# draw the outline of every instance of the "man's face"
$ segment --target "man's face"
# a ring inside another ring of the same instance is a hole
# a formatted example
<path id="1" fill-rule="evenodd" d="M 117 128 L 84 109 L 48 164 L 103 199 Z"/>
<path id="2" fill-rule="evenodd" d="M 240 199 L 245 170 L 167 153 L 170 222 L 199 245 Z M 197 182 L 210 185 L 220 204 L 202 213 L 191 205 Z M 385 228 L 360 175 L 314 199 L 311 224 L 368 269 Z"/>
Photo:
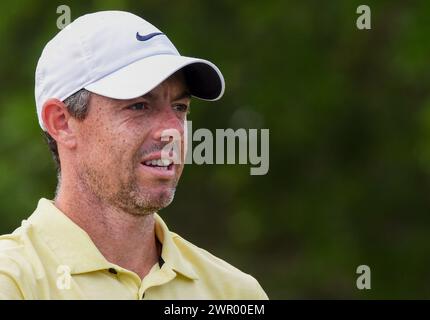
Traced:
<path id="1" fill-rule="evenodd" d="M 181 142 L 181 163 L 164 166 L 159 166 L 154 162 L 161 157 L 161 151 L 168 142 L 161 139 L 164 130 L 175 128 L 184 142 L 184 131 L 186 124 L 186 117 L 189 107 L 190 99 L 182 73 L 177 73 L 142 97 L 130 100 L 118 100 L 92 94 L 90 101 L 88 114 L 85 120 L 75 123 L 78 128 L 77 139 L 77 159 L 76 168 L 80 182 L 88 191 L 96 195 L 99 201 L 122 209 L 129 213 L 139 215 L 152 213 L 170 204 L 174 197 L 175 189 L 183 169 L 184 146 Z"/>

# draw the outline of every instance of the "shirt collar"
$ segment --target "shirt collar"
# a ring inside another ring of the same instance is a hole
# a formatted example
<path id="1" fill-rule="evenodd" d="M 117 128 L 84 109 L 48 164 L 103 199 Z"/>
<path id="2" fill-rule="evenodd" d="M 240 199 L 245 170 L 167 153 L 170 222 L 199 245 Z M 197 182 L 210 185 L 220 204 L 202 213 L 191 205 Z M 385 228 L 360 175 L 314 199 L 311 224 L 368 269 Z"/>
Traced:
<path id="1" fill-rule="evenodd" d="M 95 245 L 87 233 L 77 225 L 55 206 L 53 201 L 41 198 L 35 211 L 28 220 L 39 236 L 43 239 L 58 258 L 60 264 L 68 266 L 73 274 L 84 273 L 107 269 L 114 267 L 101 253 Z M 155 214 L 155 229 L 156 235 L 163 246 L 161 255 L 166 265 L 174 270 L 191 279 L 198 279 L 196 273 L 188 260 L 183 256 L 175 242 L 174 238 L 164 222 L 159 215 Z"/>
<path id="2" fill-rule="evenodd" d="M 165 263 L 166 264 L 170 265 L 172 269 L 179 272 L 190 279 L 197 280 L 198 277 L 191 264 L 181 252 L 175 240 L 178 236 L 170 231 L 165 223 L 158 214 L 155 214 L 155 229 L 156 235 L 159 240 L 162 244 L 162 251 L 161 256 Z"/>

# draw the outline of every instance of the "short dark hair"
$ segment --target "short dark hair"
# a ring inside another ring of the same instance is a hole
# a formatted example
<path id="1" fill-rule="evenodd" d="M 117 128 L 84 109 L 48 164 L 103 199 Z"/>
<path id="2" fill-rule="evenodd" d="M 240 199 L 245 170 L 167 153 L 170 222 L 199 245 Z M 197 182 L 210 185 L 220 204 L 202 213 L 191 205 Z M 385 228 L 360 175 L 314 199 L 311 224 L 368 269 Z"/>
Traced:
<path id="1" fill-rule="evenodd" d="M 91 92 L 84 89 L 81 89 L 67 98 L 63 101 L 67 108 L 67 109 L 71 116 L 79 120 L 84 120 L 88 113 L 89 107 L 89 103 Z M 50 151 L 54 160 L 58 174 L 62 173 L 61 172 L 61 164 L 58 152 L 58 149 L 56 141 L 48 132 L 44 131 L 44 135 L 48 145 Z"/>

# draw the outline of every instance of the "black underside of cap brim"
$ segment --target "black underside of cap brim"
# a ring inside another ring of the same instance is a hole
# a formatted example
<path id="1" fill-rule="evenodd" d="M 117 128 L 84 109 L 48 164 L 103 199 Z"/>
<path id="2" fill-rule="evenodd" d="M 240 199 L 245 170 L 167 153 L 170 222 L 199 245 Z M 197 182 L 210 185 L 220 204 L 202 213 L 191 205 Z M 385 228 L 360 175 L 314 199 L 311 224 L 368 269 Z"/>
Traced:
<path id="1" fill-rule="evenodd" d="M 217 72 L 213 68 L 206 64 L 197 62 L 186 66 L 183 69 L 187 84 L 189 88 L 191 94 L 196 97 L 207 100 L 213 100 L 217 99 L 220 95 L 222 91 L 222 83 L 220 78 Z"/>

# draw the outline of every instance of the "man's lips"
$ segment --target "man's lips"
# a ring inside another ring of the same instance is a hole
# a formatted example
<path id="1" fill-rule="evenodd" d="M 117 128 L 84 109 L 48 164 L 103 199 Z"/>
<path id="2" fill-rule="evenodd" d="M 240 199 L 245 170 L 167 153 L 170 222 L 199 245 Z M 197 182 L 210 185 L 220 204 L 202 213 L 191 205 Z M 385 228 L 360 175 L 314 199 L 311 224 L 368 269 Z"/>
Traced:
<path id="1" fill-rule="evenodd" d="M 161 152 L 152 153 L 141 160 L 141 163 L 149 165 L 151 164 L 149 162 L 159 161 L 160 159 L 164 163 L 158 162 L 160 166 L 164 164 L 164 165 L 168 165 L 172 163 L 173 162 L 177 163 L 176 164 L 180 162 L 180 159 L 178 155 L 172 151 L 167 155 L 165 154 L 167 153 L 163 153 L 160 151 Z"/>
<path id="2" fill-rule="evenodd" d="M 171 178 L 175 176 L 175 165 L 171 159 L 165 159 L 167 158 L 162 159 L 161 152 L 157 152 L 149 155 L 141 161 L 141 169 L 145 170 L 145 172 L 158 177 L 163 178 Z"/>
<path id="3" fill-rule="evenodd" d="M 172 164 L 168 166 L 156 166 L 141 164 L 140 168 L 141 168 L 145 173 L 150 174 L 159 178 L 173 178 L 175 175 L 175 166 L 176 165 Z"/>

